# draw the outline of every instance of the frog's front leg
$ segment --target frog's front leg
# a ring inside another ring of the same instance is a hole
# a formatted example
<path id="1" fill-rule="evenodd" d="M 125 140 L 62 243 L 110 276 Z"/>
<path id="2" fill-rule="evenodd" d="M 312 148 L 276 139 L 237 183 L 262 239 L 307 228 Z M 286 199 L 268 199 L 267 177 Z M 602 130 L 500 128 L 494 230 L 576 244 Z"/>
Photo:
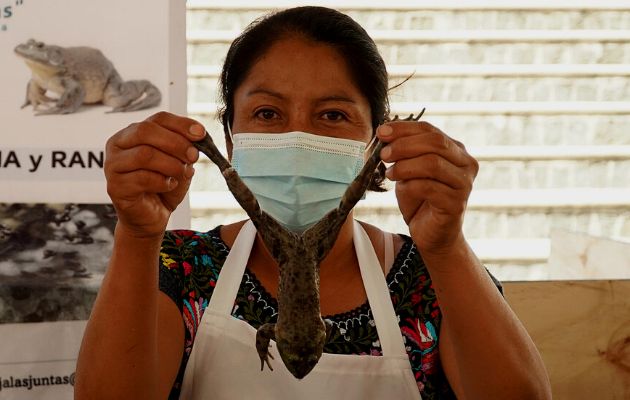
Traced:
<path id="1" fill-rule="evenodd" d="M 35 80 L 31 79 L 27 85 L 25 101 L 21 107 L 24 108 L 29 105 L 32 105 L 34 110 L 37 110 L 40 104 L 45 104 L 56 101 L 55 100 L 45 95 L 46 93 L 46 89 L 39 86 Z"/>
<path id="2" fill-rule="evenodd" d="M 259 356 L 261 360 L 261 372 L 264 368 L 265 363 L 268 365 L 269 369 L 273 371 L 273 369 L 270 363 L 269 358 L 273 359 L 273 356 L 269 352 L 269 343 L 271 339 L 275 340 L 275 323 L 266 323 L 260 327 L 257 331 L 256 338 L 256 346 Z"/>
<path id="3" fill-rule="evenodd" d="M 64 90 L 60 97 L 52 108 L 36 113 L 36 115 L 61 114 L 68 114 L 77 111 L 81 106 L 85 97 L 85 91 L 79 82 L 71 78 L 62 78 L 57 82 L 55 82 L 55 86 L 61 87 Z"/>

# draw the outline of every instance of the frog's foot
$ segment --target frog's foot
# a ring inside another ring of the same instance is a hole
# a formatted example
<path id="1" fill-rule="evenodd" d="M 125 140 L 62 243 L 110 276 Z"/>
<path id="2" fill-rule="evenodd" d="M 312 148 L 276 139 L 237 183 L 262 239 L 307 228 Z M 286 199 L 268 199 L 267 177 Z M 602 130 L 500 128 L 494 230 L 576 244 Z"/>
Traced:
<path id="1" fill-rule="evenodd" d="M 35 113 L 36 116 L 47 115 L 63 114 L 67 114 L 71 113 L 75 111 L 74 109 L 61 107 L 54 106 L 52 107 L 43 109 L 37 108 L 35 109 L 37 110 L 41 110 Z"/>
<path id="2" fill-rule="evenodd" d="M 161 100 L 161 94 L 158 88 L 147 80 L 133 80 L 120 83 L 119 85 L 112 85 L 106 89 L 103 103 L 114 108 L 108 113 L 135 111 L 154 107 L 160 104 Z"/>
<path id="3" fill-rule="evenodd" d="M 56 99 L 51 98 L 47 96 L 42 96 L 42 97 L 27 99 L 25 101 L 21 106 L 21 109 L 25 108 L 30 105 L 32 105 L 34 110 L 38 110 L 42 108 L 41 105 L 42 105 L 46 106 L 44 108 L 48 107 L 56 101 Z"/>
<path id="4" fill-rule="evenodd" d="M 264 364 L 266 363 L 270 370 L 273 371 L 273 369 L 270 363 L 269 358 L 273 359 L 273 356 L 269 352 L 269 343 L 271 339 L 275 339 L 275 324 L 271 323 L 268 323 L 263 325 L 258 329 L 256 337 L 256 346 L 259 356 L 261 360 L 261 372 L 264 368 Z"/>
<path id="5" fill-rule="evenodd" d="M 326 343 L 328 342 L 331 336 L 332 331 L 333 323 L 332 321 L 328 319 L 323 319 L 324 322 L 326 330 Z"/>

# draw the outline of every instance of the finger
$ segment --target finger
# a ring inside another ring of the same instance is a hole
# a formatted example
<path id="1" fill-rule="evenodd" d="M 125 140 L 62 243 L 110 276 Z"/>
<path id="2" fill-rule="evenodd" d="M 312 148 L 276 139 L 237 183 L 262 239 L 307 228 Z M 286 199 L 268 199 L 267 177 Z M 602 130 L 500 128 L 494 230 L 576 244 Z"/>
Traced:
<path id="1" fill-rule="evenodd" d="M 161 195 L 163 203 L 170 209 L 173 210 L 179 205 L 185 196 L 189 189 L 192 181 L 192 177 L 194 173 L 194 169 L 192 166 L 188 166 L 182 177 L 175 177 L 178 183 L 178 185 L 174 189 L 167 192 L 162 193 Z"/>
<path id="2" fill-rule="evenodd" d="M 126 150 L 137 146 L 148 145 L 166 153 L 173 155 L 185 163 L 191 163 L 196 162 L 199 156 L 198 151 L 187 138 L 179 134 L 150 121 L 145 121 L 131 125 L 119 132 L 110 139 L 107 144 L 108 151 L 113 152 L 120 150 Z"/>
<path id="3" fill-rule="evenodd" d="M 444 158 L 436 154 L 426 154 L 422 156 L 410 159 L 404 159 L 396 162 L 387 169 L 386 173 L 386 177 L 393 181 L 397 181 L 419 179 L 430 179 L 440 182 L 453 189 L 471 191 L 474 177 L 471 172 L 465 168 L 457 167 Z"/>
<path id="4" fill-rule="evenodd" d="M 147 145 L 139 145 L 125 151 L 122 151 L 114 155 L 110 161 L 105 166 L 106 170 L 115 173 L 124 173 L 144 169 L 160 173 L 165 176 L 176 177 L 182 176 L 186 168 L 187 164 L 183 162 L 178 158 L 163 152 L 154 147 Z"/>
<path id="5" fill-rule="evenodd" d="M 107 191 L 112 199 L 125 200 L 134 199 L 146 193 L 163 193 L 171 191 L 179 184 L 178 180 L 173 177 L 169 177 L 153 171 L 143 170 L 139 170 L 128 173 L 119 174 L 113 179 L 108 180 Z"/>
<path id="6" fill-rule="evenodd" d="M 167 129 L 181 134 L 193 142 L 202 139 L 205 134 L 205 129 L 201 123 L 193 119 L 162 111 L 155 114 L 148 118 L 147 121 L 155 123 L 166 128 Z"/>
<path id="7" fill-rule="evenodd" d="M 378 127 L 376 132 L 380 140 L 387 142 L 391 141 L 391 140 L 406 136 L 412 136 L 418 134 L 419 132 L 428 133 L 439 133 L 448 136 L 438 128 L 426 121 L 395 121 L 393 122 L 388 122 Z"/>
<path id="8" fill-rule="evenodd" d="M 434 131 L 428 131 L 417 129 L 413 135 L 402 135 L 395 138 L 386 145 L 381 152 L 381 159 L 386 162 L 394 162 L 402 159 L 411 158 L 428 153 L 434 153 L 446 159 L 457 166 L 463 167 L 474 163 L 474 159 L 461 147 L 452 139 L 443 133 Z"/>

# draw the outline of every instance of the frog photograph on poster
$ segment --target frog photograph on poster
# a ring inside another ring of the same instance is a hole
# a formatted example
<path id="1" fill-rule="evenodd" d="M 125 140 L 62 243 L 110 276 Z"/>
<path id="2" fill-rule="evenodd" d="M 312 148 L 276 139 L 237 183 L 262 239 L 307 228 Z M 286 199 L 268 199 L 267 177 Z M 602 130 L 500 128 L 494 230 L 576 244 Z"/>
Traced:
<path id="1" fill-rule="evenodd" d="M 158 106 L 161 100 L 161 92 L 149 80 L 138 80 L 124 81 L 112 63 L 100 50 L 86 46 L 74 47 L 63 47 L 44 43 L 30 38 L 28 41 L 17 45 L 14 50 L 15 54 L 23 60 L 33 75 L 26 85 L 26 98 L 22 108 L 32 105 L 35 115 L 58 114 L 68 114 L 76 112 L 84 104 L 102 104 L 112 107 L 111 112 L 137 111 Z M 56 97 L 50 97 L 48 93 L 53 93 Z"/>

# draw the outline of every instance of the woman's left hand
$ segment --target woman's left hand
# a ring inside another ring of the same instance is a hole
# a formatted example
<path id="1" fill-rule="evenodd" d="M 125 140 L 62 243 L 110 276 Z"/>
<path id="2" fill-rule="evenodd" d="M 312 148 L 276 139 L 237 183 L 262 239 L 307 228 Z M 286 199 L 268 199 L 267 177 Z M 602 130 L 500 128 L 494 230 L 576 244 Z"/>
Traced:
<path id="1" fill-rule="evenodd" d="M 463 144 L 451 138 L 439 129 L 427 122 L 397 121 L 380 126 L 377 130 L 378 139 L 388 144 L 382 149 L 380 156 L 385 163 L 394 163 L 387 169 L 386 177 L 396 182 L 395 189 L 399 207 L 412 237 L 422 254 L 440 255 L 463 243 L 464 239 L 462 231 L 463 219 L 468 199 L 479 167 L 477 161 L 467 153 Z"/>

